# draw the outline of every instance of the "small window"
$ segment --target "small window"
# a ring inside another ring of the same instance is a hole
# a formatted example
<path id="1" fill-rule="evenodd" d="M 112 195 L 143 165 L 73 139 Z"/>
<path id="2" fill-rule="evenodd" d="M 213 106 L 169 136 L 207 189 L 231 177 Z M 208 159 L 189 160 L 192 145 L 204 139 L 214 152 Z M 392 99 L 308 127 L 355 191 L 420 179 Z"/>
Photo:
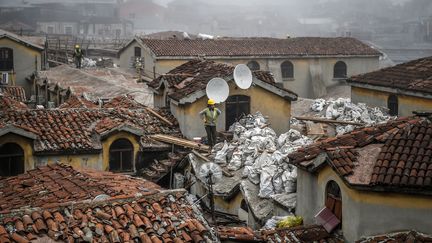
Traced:
<path id="1" fill-rule="evenodd" d="M 52 26 L 48 26 L 47 29 L 47 33 L 49 34 L 53 34 L 54 32 L 54 27 Z"/>
<path id="2" fill-rule="evenodd" d="M 72 27 L 71 26 L 67 26 L 66 28 L 65 26 L 65 34 L 68 35 L 72 35 L 73 34 L 72 31 Z"/>
<path id="3" fill-rule="evenodd" d="M 237 121 L 244 115 L 248 115 L 250 112 L 250 98 L 249 96 L 241 95 L 235 95 L 228 97 L 228 98 L 225 103 L 226 129 L 228 129 L 231 125 Z"/>
<path id="4" fill-rule="evenodd" d="M 398 97 L 396 95 L 392 94 L 388 97 L 388 104 L 389 114 L 392 116 L 397 116 L 398 114 Z"/>
<path id="5" fill-rule="evenodd" d="M 129 140 L 125 139 L 119 139 L 117 140 L 111 144 L 109 151 L 109 169 L 110 171 L 119 172 L 124 172 L 133 171 L 133 150 L 134 152 L 133 146 Z"/>
<path id="6" fill-rule="evenodd" d="M 13 56 L 13 50 L 9 48 L 0 48 L 0 71 L 9 71 L 14 69 Z"/>
<path id="7" fill-rule="evenodd" d="M 7 143 L 5 144 L 0 146 L 0 176 L 6 177 L 9 176 L 16 176 L 16 175 L 24 173 L 24 152 L 22 148 L 18 145 L 14 143 Z"/>
<path id="8" fill-rule="evenodd" d="M 293 64 L 289 61 L 284 61 L 281 65 L 282 78 L 285 79 L 290 79 L 294 78 L 294 71 Z"/>
<path id="9" fill-rule="evenodd" d="M 338 61 L 334 66 L 334 78 L 346 78 L 347 76 L 347 66 L 344 62 L 340 61 Z"/>
<path id="10" fill-rule="evenodd" d="M 258 62 L 254 61 L 250 61 L 247 65 L 252 71 L 255 71 L 260 70 L 260 66 Z"/>
<path id="11" fill-rule="evenodd" d="M 137 57 L 141 57 L 141 48 L 139 47 L 134 47 L 134 56 Z"/>

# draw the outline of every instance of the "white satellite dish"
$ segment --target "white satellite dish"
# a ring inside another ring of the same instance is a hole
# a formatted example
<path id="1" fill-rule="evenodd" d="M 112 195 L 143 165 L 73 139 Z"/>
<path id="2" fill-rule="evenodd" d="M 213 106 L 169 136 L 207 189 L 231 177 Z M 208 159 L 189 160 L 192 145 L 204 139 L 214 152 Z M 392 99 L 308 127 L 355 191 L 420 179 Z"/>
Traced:
<path id="1" fill-rule="evenodd" d="M 218 182 L 222 177 L 222 170 L 220 166 L 214 163 L 210 162 L 203 164 L 200 168 L 198 174 L 199 178 L 209 185 L 212 185 Z"/>
<path id="2" fill-rule="evenodd" d="M 229 87 L 227 83 L 224 79 L 220 78 L 213 78 L 207 83 L 206 90 L 207 97 L 210 99 L 213 99 L 216 103 L 220 103 L 225 101 L 228 98 L 229 94 Z"/>
<path id="3" fill-rule="evenodd" d="M 244 64 L 240 64 L 235 67 L 233 77 L 234 75 L 234 80 L 238 87 L 242 89 L 247 89 L 251 86 L 253 77 L 252 78 L 252 73 L 248 66 Z"/>

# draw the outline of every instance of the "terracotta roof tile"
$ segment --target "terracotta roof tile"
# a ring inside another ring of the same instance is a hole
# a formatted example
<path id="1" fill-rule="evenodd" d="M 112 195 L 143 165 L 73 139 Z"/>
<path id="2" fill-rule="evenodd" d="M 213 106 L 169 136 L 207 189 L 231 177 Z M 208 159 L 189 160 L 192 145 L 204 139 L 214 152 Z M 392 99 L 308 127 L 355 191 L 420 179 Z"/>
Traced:
<path id="1" fill-rule="evenodd" d="M 115 97 L 108 102 L 103 105 L 104 108 L 117 108 L 136 109 L 142 109 L 147 107 L 143 105 L 134 100 L 134 98 L 130 96 L 124 95 L 123 96 L 119 96 Z"/>
<path id="2" fill-rule="evenodd" d="M 373 163 L 366 165 L 371 168 L 361 173 L 371 173 L 368 175 L 363 175 L 370 177 L 369 186 L 399 187 L 408 187 L 419 190 L 430 188 L 430 182 L 432 178 L 432 168 L 431 151 L 426 147 L 430 142 L 427 132 L 432 128 L 432 122 L 425 118 L 415 117 L 401 118 L 394 120 L 368 128 L 360 128 L 350 133 L 313 144 L 306 148 L 297 151 L 288 156 L 291 162 L 299 167 L 303 167 L 302 162 L 314 159 L 321 153 L 325 153 L 328 155 L 330 164 L 340 176 L 347 178 L 352 174 L 363 165 L 359 165 L 362 158 L 357 154 L 369 145 L 378 144 L 382 145 Z M 370 138 L 366 139 L 367 142 L 357 143 L 358 139 L 349 139 L 354 138 L 366 130 L 372 129 L 378 131 Z M 409 139 L 406 143 L 404 137 Z"/>
<path id="3" fill-rule="evenodd" d="M 75 95 L 71 95 L 67 101 L 59 106 L 58 108 L 61 109 L 80 108 L 98 108 L 98 105 L 88 100 L 83 97 Z"/>
<path id="4" fill-rule="evenodd" d="M 426 57 L 391 67 L 368 73 L 352 77 L 347 81 L 355 84 L 355 83 L 372 85 L 388 87 L 412 91 L 428 93 L 432 93 L 432 57 Z"/>
<path id="5" fill-rule="evenodd" d="M 12 86 L 6 85 L 8 86 L 0 86 L 0 92 L 9 97 L 19 102 L 24 102 L 27 100 L 26 97 L 24 89 L 22 86 Z"/>
<path id="6" fill-rule="evenodd" d="M 413 231 L 408 231 L 410 232 L 399 232 L 386 234 L 382 235 L 367 237 L 361 239 L 355 242 L 358 243 L 368 243 L 389 242 L 396 243 L 417 242 L 432 242 L 432 236 L 428 235 L 427 235 Z"/>
<path id="7" fill-rule="evenodd" d="M 34 144 L 34 151 L 60 151 L 64 152 L 75 151 L 85 151 L 101 149 L 100 135 L 122 126 L 127 126 L 143 133 L 143 137 L 154 134 L 180 134 L 177 126 L 169 126 L 156 116 L 150 112 L 144 109 L 129 110 L 129 109 L 81 109 L 54 109 L 32 110 L 10 110 L 3 112 L 0 118 L 0 128 L 8 126 L 14 126 L 35 134 L 37 137 Z"/>
<path id="8" fill-rule="evenodd" d="M 24 110 L 28 109 L 27 105 L 10 97 L 11 96 L 4 95 L 0 95 L 0 111 L 11 110 Z"/>
<path id="9" fill-rule="evenodd" d="M 23 207 L 40 207 L 54 205 L 60 203 L 89 199 L 94 199 L 96 196 L 104 194 L 113 197 L 125 195 L 134 195 L 138 193 L 143 194 L 153 192 L 161 187 L 146 180 L 114 173 L 85 169 L 75 169 L 70 166 L 62 164 L 53 164 L 28 171 L 25 173 L 17 176 L 0 179 L 0 211 L 15 209 Z M 64 221 L 61 215 L 53 213 L 54 215 L 47 211 L 43 211 L 41 215 L 39 212 L 34 212 L 31 217 L 23 217 L 23 222 L 25 229 L 34 220 L 41 218 L 47 219 L 54 218 L 58 221 Z"/>
<path id="10" fill-rule="evenodd" d="M 44 210 L 36 209 L 30 209 L 14 212 L 14 216 L 11 221 L 6 219 L 7 215 L 0 219 L 0 240 L 11 240 L 15 242 L 27 242 L 36 235 L 41 238 L 47 236 L 53 240 L 64 242 L 134 242 L 138 241 L 155 243 L 176 242 L 210 242 L 217 240 L 198 211 L 186 198 L 183 191 L 164 191 L 159 193 L 145 196 L 133 197 L 95 202 L 84 201 L 66 205 L 48 208 Z M 16 228 L 17 222 L 23 222 L 25 218 L 29 223 L 24 229 L 20 226 Z M 147 218 L 148 212 L 156 212 L 151 218 Z M 155 209 L 153 205 L 159 205 L 160 209 Z M 148 225 L 142 223 L 144 218 Z M 190 221 L 194 224 L 186 224 Z M 32 217 L 32 221 L 27 220 Z M 143 210 L 134 210 L 138 208 Z M 54 219 L 53 215 L 57 215 Z"/>
<path id="11" fill-rule="evenodd" d="M 174 40 L 140 39 L 156 56 L 204 56 L 208 57 L 217 56 L 297 56 L 323 55 L 327 56 L 342 55 L 364 55 L 373 56 L 380 55 L 380 52 L 356 39 L 340 37 L 334 38 L 308 37 L 300 37 L 296 38 L 279 39 L 273 38 L 250 38 L 228 39 L 202 40 Z"/>
<path id="12" fill-rule="evenodd" d="M 221 241 L 236 241 L 255 242 L 261 242 L 262 240 L 261 236 L 256 232 L 255 232 L 249 227 L 235 227 L 219 226 L 218 229 L 218 233 Z"/>
<path id="13" fill-rule="evenodd" d="M 167 73 L 155 79 L 149 83 L 149 87 L 158 90 L 162 85 L 164 79 L 168 84 L 168 88 L 172 89 L 172 91 L 167 94 L 175 100 L 179 100 L 198 91 L 205 90 L 207 84 L 211 79 L 216 77 L 225 78 L 231 78 L 235 67 L 229 64 L 219 63 L 207 60 L 192 60 L 175 68 Z M 293 97 L 297 97 L 297 95 L 291 91 L 280 87 L 276 85 L 276 81 L 271 73 L 266 71 L 254 71 L 253 74 L 256 78 L 278 89 L 289 93 Z"/>

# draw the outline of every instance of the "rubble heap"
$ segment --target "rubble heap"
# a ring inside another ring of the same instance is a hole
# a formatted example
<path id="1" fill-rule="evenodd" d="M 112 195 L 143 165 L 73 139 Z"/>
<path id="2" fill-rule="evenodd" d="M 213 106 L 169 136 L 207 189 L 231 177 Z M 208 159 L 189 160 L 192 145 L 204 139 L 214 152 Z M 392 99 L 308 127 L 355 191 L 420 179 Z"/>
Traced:
<path id="1" fill-rule="evenodd" d="M 363 103 L 353 104 L 349 98 L 339 98 L 335 100 L 333 99 L 328 100 L 320 99 L 316 99 L 312 104 L 310 108 L 312 111 L 317 112 L 317 117 L 341 121 L 353 122 L 362 123 L 366 125 L 371 125 L 388 121 L 392 117 L 388 115 L 388 112 L 381 108 L 375 107 L 372 108 L 367 106 Z M 355 127 L 352 125 L 336 125 L 336 131 L 338 135 L 353 131 Z"/>
<path id="2" fill-rule="evenodd" d="M 275 194 L 288 193 L 293 193 L 296 189 L 296 182 L 297 172 L 295 167 L 287 163 L 287 155 L 301 147 L 314 142 L 296 130 L 291 130 L 277 137 L 276 133 L 268 125 L 267 119 L 258 111 L 255 115 L 249 115 L 234 124 L 230 127 L 229 131 L 233 132 L 233 140 L 229 143 L 227 142 L 216 144 L 212 151 L 215 162 L 224 166 L 231 171 L 235 171 L 243 169 L 243 177 L 248 179 L 253 183 L 260 186 L 259 197 L 264 198 L 269 198 Z"/>

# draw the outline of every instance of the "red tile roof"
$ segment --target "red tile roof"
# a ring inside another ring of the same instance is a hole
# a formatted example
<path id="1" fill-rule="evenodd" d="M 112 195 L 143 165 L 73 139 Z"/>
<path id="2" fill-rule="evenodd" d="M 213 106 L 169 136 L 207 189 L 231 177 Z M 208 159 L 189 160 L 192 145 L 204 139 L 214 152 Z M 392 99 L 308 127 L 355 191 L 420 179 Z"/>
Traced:
<path id="1" fill-rule="evenodd" d="M 409 191 L 428 192 L 432 187 L 432 122 L 426 118 L 416 117 L 404 117 L 371 127 L 359 128 L 350 133 L 321 141 L 301 149 L 289 155 L 290 162 L 301 168 L 315 170 L 313 160 L 322 153 L 326 153 L 329 159 L 327 161 L 334 170 L 350 184 L 366 186 L 371 189 L 383 187 L 389 190 L 409 189 Z"/>
<path id="2" fill-rule="evenodd" d="M 26 105 L 23 103 L 14 99 L 7 95 L 0 95 L 0 111 L 11 110 L 24 110 L 28 109 L 27 105 Z"/>
<path id="3" fill-rule="evenodd" d="M 149 83 L 149 87 L 159 90 L 164 80 L 168 83 L 168 87 L 166 87 L 174 90 L 167 95 L 175 100 L 179 101 L 181 99 L 198 91 L 205 90 L 207 83 L 213 78 L 219 77 L 222 78 L 228 78 L 232 79 L 233 72 L 235 67 L 232 65 L 206 60 L 199 60 L 195 59 L 188 62 L 175 68 L 166 74 L 160 76 Z M 253 74 L 256 78 L 277 89 L 286 92 L 291 96 L 297 98 L 297 94 L 289 90 L 277 86 L 273 76 L 270 72 L 264 71 L 254 71 Z"/>
<path id="4" fill-rule="evenodd" d="M 139 109 L 146 108 L 146 106 L 135 101 L 133 97 L 126 95 L 121 95 L 123 96 L 119 96 L 115 97 L 108 102 L 103 105 L 104 108 L 118 108 L 135 109 Z"/>
<path id="5" fill-rule="evenodd" d="M 123 129 L 136 131 L 137 135 L 145 136 L 155 134 L 180 134 L 178 127 L 171 127 L 158 118 L 158 117 L 144 109 L 136 109 L 134 110 L 126 109 L 44 109 L 42 110 L 10 110 L 3 112 L 0 118 L 0 129 L 7 127 L 16 127 L 31 133 L 35 134 L 37 138 L 34 143 L 34 151 L 37 152 L 87 152 L 101 149 L 101 144 L 100 137 L 106 135 L 113 130 Z"/>
<path id="6" fill-rule="evenodd" d="M 357 84 L 362 85 L 367 85 L 380 86 L 417 92 L 432 93 L 432 57 L 423 58 L 376 71 L 352 77 L 347 81 L 355 85 Z"/>
<path id="7" fill-rule="evenodd" d="M 8 215 L 3 215 L 0 219 L 0 242 L 27 242 L 47 237 L 60 242 L 136 242 L 152 243 L 211 242 L 218 240 L 211 232 L 209 227 L 196 208 L 189 203 L 184 195 L 185 191 L 167 191 L 146 196 L 96 202 L 80 202 L 56 207 L 24 210 Z"/>
<path id="8" fill-rule="evenodd" d="M 262 237 L 265 241 L 270 242 L 279 242 L 283 243 L 298 242 L 310 242 L 335 243 L 339 243 L 345 242 L 337 238 L 330 234 L 321 226 L 315 225 L 309 226 L 301 226 L 289 228 L 282 228 L 278 229 L 266 230 L 261 231 Z"/>
<path id="9" fill-rule="evenodd" d="M 83 97 L 75 95 L 71 95 L 67 101 L 59 106 L 58 108 L 60 109 L 79 108 L 98 108 L 98 105 L 88 100 Z"/>
<path id="10" fill-rule="evenodd" d="M 7 96 L 15 100 L 20 102 L 24 102 L 27 100 L 24 88 L 20 86 L 12 86 L 6 85 L 8 86 L 0 86 L 0 93 L 2 93 Z"/>
<path id="11" fill-rule="evenodd" d="M 138 193 L 145 194 L 153 193 L 160 189 L 158 185 L 144 179 L 108 172 L 85 169 L 75 169 L 70 166 L 62 164 L 54 164 L 30 170 L 21 175 L 0 179 L 0 214 L 3 214 L 10 210 L 25 207 L 42 207 L 61 203 L 93 199 L 99 195 L 107 195 L 108 197 L 129 196 L 133 196 Z"/>
<path id="12" fill-rule="evenodd" d="M 408 231 L 410 232 L 404 232 L 390 233 L 388 234 L 369 237 L 364 238 L 360 240 L 356 241 L 356 243 L 377 243 L 386 242 L 396 243 L 417 242 L 423 242 L 425 243 L 432 242 L 432 236 L 428 235 L 427 235 L 413 231 Z"/>
<path id="13" fill-rule="evenodd" d="M 339 37 L 335 38 L 307 37 L 300 37 L 296 38 L 281 39 L 271 38 L 248 38 L 238 39 L 192 40 L 178 40 L 172 39 L 168 40 L 146 39 L 140 39 L 157 57 L 170 56 L 174 56 L 178 57 L 183 56 L 191 57 L 204 56 L 208 57 L 217 56 L 261 56 L 333 56 L 341 56 L 360 55 L 375 56 L 380 55 L 380 52 L 356 39 L 352 38 Z"/>

